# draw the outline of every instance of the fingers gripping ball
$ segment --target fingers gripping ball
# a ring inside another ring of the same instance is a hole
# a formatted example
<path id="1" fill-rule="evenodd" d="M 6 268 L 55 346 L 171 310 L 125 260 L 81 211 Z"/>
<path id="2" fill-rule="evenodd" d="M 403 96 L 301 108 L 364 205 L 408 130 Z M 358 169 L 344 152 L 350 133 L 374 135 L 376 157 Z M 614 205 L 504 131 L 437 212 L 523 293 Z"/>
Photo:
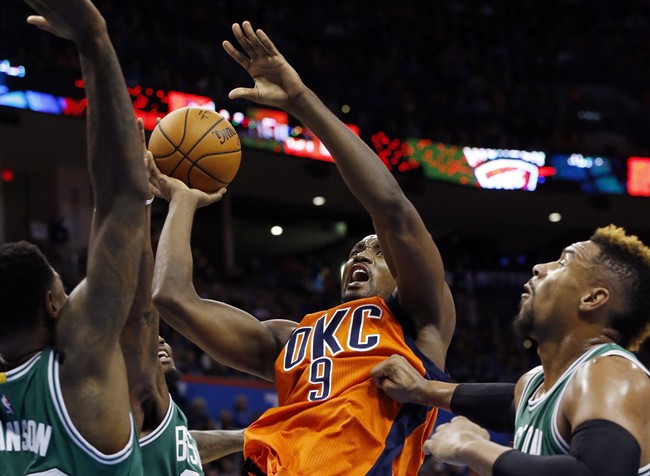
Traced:
<path id="1" fill-rule="evenodd" d="M 228 185 L 234 179 L 240 166 L 241 154 L 241 147 L 238 135 L 231 123 L 221 115 L 211 110 L 197 107 L 184 107 L 168 114 L 160 121 L 152 133 L 148 148 L 153 155 L 157 166 L 162 173 L 180 180 L 192 188 L 196 188 L 208 193 L 212 193 Z"/>

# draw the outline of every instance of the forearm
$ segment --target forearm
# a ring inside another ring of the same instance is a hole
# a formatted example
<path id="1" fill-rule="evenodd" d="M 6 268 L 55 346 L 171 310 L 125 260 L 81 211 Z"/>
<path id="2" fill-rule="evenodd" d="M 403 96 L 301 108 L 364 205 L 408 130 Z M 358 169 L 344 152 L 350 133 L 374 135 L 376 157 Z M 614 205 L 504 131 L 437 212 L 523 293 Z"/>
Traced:
<path id="1" fill-rule="evenodd" d="M 196 200 L 191 194 L 182 192 L 176 194 L 169 205 L 168 215 L 162 230 L 158 245 L 153 278 L 153 295 L 156 306 L 160 307 L 167 321 L 175 316 L 165 311 L 185 294 L 195 292 L 193 286 L 193 259 L 191 249 L 191 234 L 196 206 Z"/>
<path id="2" fill-rule="evenodd" d="M 449 383 L 438 381 L 434 381 L 424 380 L 424 385 L 418 393 L 415 399 L 417 403 L 428 406 L 434 406 L 449 411 L 454 392 L 459 384 L 453 383 Z"/>
<path id="3" fill-rule="evenodd" d="M 342 177 L 349 188 L 371 214 L 376 211 L 385 211 L 387 206 L 393 203 L 402 196 L 400 188 L 392 175 L 371 148 L 332 113 L 311 90 L 307 89 L 304 93 L 292 103 L 289 112 L 296 117 L 320 139 L 334 158 Z"/>
<path id="4" fill-rule="evenodd" d="M 192 431 L 190 432 L 195 439 L 202 463 L 205 464 L 236 452 L 243 450 L 244 430 L 210 430 L 208 431 Z"/>
<path id="5" fill-rule="evenodd" d="M 147 311 L 153 307 L 152 296 L 152 284 L 154 263 L 150 236 L 150 225 L 151 207 L 147 206 L 146 209 L 143 245 L 138 272 L 137 285 L 133 302 L 127 323 L 140 324 L 143 320 L 147 318 Z"/>
<path id="6" fill-rule="evenodd" d="M 613 422 L 606 420 L 589 420 L 576 427 L 571 436 L 570 455 L 540 456 L 527 454 L 514 450 L 505 453 L 494 462 L 493 469 L 495 476 L 543 476 L 551 474 L 555 476 L 605 476 L 614 475 L 621 476 L 637 476 L 640 465 L 641 451 L 639 443 L 625 428 Z"/>
<path id="7" fill-rule="evenodd" d="M 504 383 L 462 383 L 455 386 L 452 395 L 444 403 L 448 404 L 445 408 L 450 410 L 455 414 L 464 416 L 483 427 L 493 431 L 512 433 L 514 429 L 514 393 L 515 385 Z"/>
<path id="8" fill-rule="evenodd" d="M 151 207 L 147 207 L 143 245 L 138 276 L 138 282 L 130 312 L 120 337 L 120 341 L 125 360 L 131 393 L 140 395 L 132 390 L 143 385 L 153 385 L 157 377 L 157 373 L 151 371 L 151 366 L 157 364 L 157 353 L 159 329 L 159 316 L 153 304 L 152 296 L 153 256 L 150 235 L 150 221 Z"/>
<path id="9" fill-rule="evenodd" d="M 88 104 L 87 117 L 87 145 L 90 177 L 95 195 L 95 205 L 100 212 L 111 207 L 116 194 L 129 193 L 144 201 L 146 197 L 146 177 L 141 155 L 141 144 L 135 122 L 132 103 L 125 83 L 119 61 L 105 29 L 101 29 L 87 36 L 86 40 L 78 43 L 80 59 Z"/>

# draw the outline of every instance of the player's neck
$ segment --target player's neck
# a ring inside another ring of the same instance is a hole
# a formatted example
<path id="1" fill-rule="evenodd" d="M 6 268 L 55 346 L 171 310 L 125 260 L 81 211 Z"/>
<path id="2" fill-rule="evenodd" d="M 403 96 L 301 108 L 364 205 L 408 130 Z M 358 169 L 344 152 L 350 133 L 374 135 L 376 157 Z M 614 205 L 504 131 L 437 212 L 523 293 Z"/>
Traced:
<path id="1" fill-rule="evenodd" d="M 3 371 L 8 371 L 20 366 L 27 361 L 32 357 L 39 352 L 43 350 L 43 346 L 39 348 L 31 350 L 22 349 L 19 355 L 10 353 L 6 354 L 4 353 L 0 355 L 0 366 Z"/>
<path id="2" fill-rule="evenodd" d="M 593 347 L 605 343 L 612 343 L 611 339 L 603 335 L 586 337 L 568 336 L 559 342 L 544 342 L 538 343 L 537 352 L 544 370 L 544 388 L 549 389 L 557 381 L 570 365 L 574 362 L 588 350 Z"/>
<path id="3" fill-rule="evenodd" d="M 46 347 L 53 344 L 52 330 L 37 326 L 35 330 L 6 337 L 0 344 L 0 366 L 2 366 L 4 371 L 8 371 L 21 365 Z"/>

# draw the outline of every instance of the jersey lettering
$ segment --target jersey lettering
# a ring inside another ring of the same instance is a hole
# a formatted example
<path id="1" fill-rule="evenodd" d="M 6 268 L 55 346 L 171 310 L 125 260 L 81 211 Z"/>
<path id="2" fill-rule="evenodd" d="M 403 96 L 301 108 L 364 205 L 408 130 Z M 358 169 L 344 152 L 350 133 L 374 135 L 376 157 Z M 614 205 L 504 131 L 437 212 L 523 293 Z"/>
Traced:
<path id="1" fill-rule="evenodd" d="M 308 396 L 309 401 L 319 401 L 329 398 L 331 391 L 332 375 L 334 363 L 330 357 L 344 351 L 365 352 L 377 347 L 380 343 L 381 335 L 377 333 L 371 334 L 364 333 L 365 322 L 370 319 L 379 320 L 384 316 L 382 308 L 373 304 L 367 304 L 355 308 L 351 313 L 351 307 L 341 308 L 335 311 L 328 322 L 326 314 L 317 319 L 313 327 L 298 327 L 291 335 L 286 345 L 283 366 L 283 371 L 290 371 L 305 361 L 310 348 L 311 362 L 309 368 L 309 382 L 318 388 L 309 391 Z M 349 316 L 349 327 L 346 341 L 343 345 L 335 335 Z"/>
<path id="2" fill-rule="evenodd" d="M 44 472 L 35 473 L 31 473 L 25 476 L 68 476 L 67 474 L 63 472 L 58 469 L 51 469 Z"/>
<path id="3" fill-rule="evenodd" d="M 0 421 L 0 451 L 5 451 L 9 452 L 16 451 L 29 451 L 44 457 L 47 453 L 52 433 L 52 427 L 32 420 L 21 420 L 23 421 L 5 422 L 5 428 Z"/>
<path id="4" fill-rule="evenodd" d="M 543 433 L 541 430 L 529 425 L 525 425 L 519 428 L 518 427 L 515 437 L 515 447 L 524 453 L 532 455 L 542 455 L 542 450 Z"/>
<path id="5" fill-rule="evenodd" d="M 313 361 L 310 367 L 310 373 L 309 382 L 321 386 L 316 390 L 309 391 L 308 398 L 311 401 L 318 401 L 327 399 L 330 395 L 331 386 L 332 360 L 327 357 L 322 357 Z"/>
<path id="6" fill-rule="evenodd" d="M 349 332 L 346 344 L 347 350 L 342 346 L 335 334 L 341 326 L 345 319 L 350 313 L 350 308 L 343 308 L 336 311 L 328 323 L 326 315 L 318 319 L 314 327 L 300 327 L 295 330 L 287 342 L 283 365 L 284 371 L 289 371 L 302 363 L 307 356 L 308 345 L 311 349 L 311 360 L 315 361 L 326 356 L 333 356 L 345 350 L 361 352 L 365 352 L 376 347 L 380 341 L 380 334 L 372 334 L 364 335 L 364 324 L 367 319 L 381 320 L 383 313 L 382 309 L 375 305 L 370 304 L 356 308 L 352 314 L 349 326 Z"/>
<path id="7" fill-rule="evenodd" d="M 31 473 L 24 475 L 27 476 L 68 476 L 67 474 L 62 471 L 58 469 L 48 469 L 47 471 L 43 471 L 39 473 Z"/>
<path id="8" fill-rule="evenodd" d="M 375 305 L 365 305 L 359 307 L 354 311 L 350 326 L 348 338 L 348 347 L 354 350 L 363 352 L 374 348 L 379 344 L 380 336 L 379 334 L 371 334 L 363 338 L 363 327 L 365 319 L 381 319 L 382 315 L 382 309 Z"/>
<path id="9" fill-rule="evenodd" d="M 176 426 L 176 446 L 177 452 L 176 456 L 178 462 L 188 461 L 194 465 L 200 465 L 200 458 L 193 439 L 185 426 Z"/>
<path id="10" fill-rule="evenodd" d="M 304 358 L 306 354 L 307 342 L 312 330 L 311 328 L 297 328 L 292 334 L 287 344 L 287 350 L 285 354 L 284 365 L 284 370 L 287 371 L 299 364 Z"/>
<path id="11" fill-rule="evenodd" d="M 331 355 L 335 355 L 343 350 L 335 334 L 344 318 L 349 313 L 349 308 L 337 310 L 329 323 L 326 323 L 327 316 L 319 317 L 314 329 L 312 343 L 312 360 L 314 361 L 326 355 L 328 348 Z"/>

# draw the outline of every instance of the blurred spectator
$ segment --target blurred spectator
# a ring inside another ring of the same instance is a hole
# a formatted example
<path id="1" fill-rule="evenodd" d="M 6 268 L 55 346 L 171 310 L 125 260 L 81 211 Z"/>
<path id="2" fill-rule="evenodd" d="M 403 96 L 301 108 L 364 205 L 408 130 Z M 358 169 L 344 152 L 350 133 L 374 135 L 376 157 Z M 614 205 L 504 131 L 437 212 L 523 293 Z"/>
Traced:
<path id="1" fill-rule="evenodd" d="M 233 415 L 233 421 L 236 428 L 245 428 L 249 426 L 252 421 L 252 415 L 248 407 L 248 401 L 245 395 L 238 395 L 234 406 Z"/>
<path id="2" fill-rule="evenodd" d="M 224 108 L 231 106 L 226 93 L 241 77 L 241 71 L 223 53 L 220 40 L 230 36 L 230 23 L 248 18 L 269 32 L 312 87 L 336 111 L 346 104 L 351 107 L 344 120 L 360 125 L 364 137 L 381 130 L 399 138 L 426 137 L 443 142 L 480 146 L 536 149 L 542 147 L 560 152 L 595 152 L 607 148 L 613 155 L 650 152 L 650 137 L 645 132 L 650 124 L 650 66 L 645 59 L 650 56 L 650 4 L 633 0 L 550 0 L 545 2 L 486 0 L 476 4 L 473 0 L 392 2 L 302 3 L 299 8 L 290 2 L 237 2 L 188 0 L 180 4 L 171 0 L 130 2 L 97 1 L 98 6 L 105 14 L 129 84 L 208 95 Z M 72 85 L 80 74 L 75 50 L 54 38 L 23 34 L 26 8 L 14 2 L 4 2 L 0 23 L 4 33 L 0 56 L 27 67 L 27 81 L 79 95 Z M 323 68 L 338 71 L 324 82 L 319 73 Z M 56 59 L 56 68 L 43 65 L 44 56 Z"/>

